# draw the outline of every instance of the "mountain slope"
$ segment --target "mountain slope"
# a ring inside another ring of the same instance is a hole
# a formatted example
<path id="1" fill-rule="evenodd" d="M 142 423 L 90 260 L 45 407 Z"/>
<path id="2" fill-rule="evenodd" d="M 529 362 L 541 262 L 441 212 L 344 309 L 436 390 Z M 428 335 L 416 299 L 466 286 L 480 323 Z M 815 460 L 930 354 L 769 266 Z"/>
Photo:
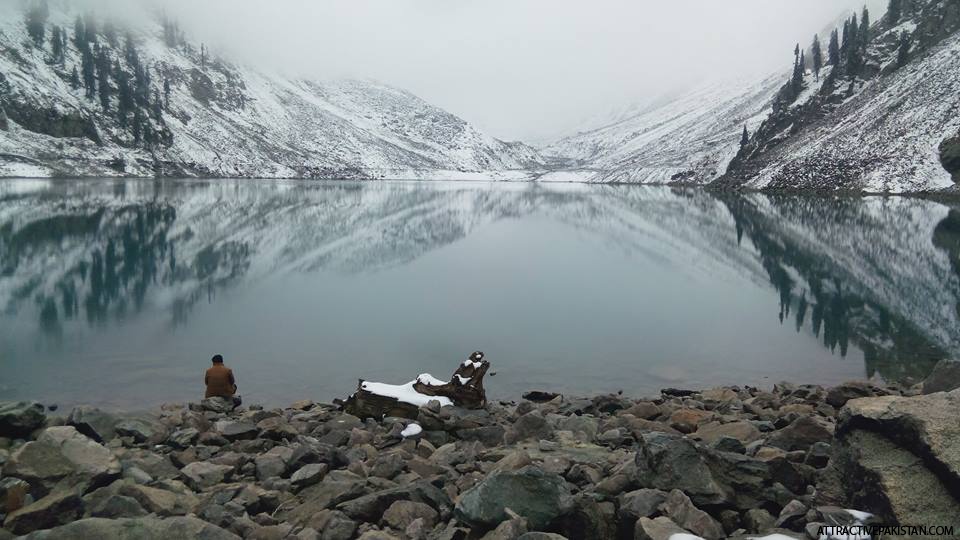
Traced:
<path id="1" fill-rule="evenodd" d="M 43 23 L 43 39 L 33 40 L 18 2 L 0 5 L 0 131 L 0 176 L 152 176 L 366 178 L 494 177 L 499 178 L 524 177 L 522 170 L 539 166 L 541 159 L 533 149 L 518 143 L 507 143 L 483 134 L 464 121 L 402 90 L 366 81 L 314 81 L 286 78 L 228 63 L 187 42 L 169 22 L 147 19 L 130 23 L 129 34 L 90 18 L 86 40 L 76 37 L 78 12 L 53 7 Z M 58 27 L 67 33 L 61 57 L 57 55 L 54 36 Z M 88 81 L 83 68 L 85 49 L 96 66 Z M 121 114 L 126 89 L 136 94 L 135 105 Z M 82 84 L 72 78 L 75 68 Z"/>
<path id="2" fill-rule="evenodd" d="M 803 79 L 803 90 L 795 103 L 786 102 L 775 110 L 733 162 L 721 185 L 769 189 L 819 189 L 897 193 L 952 190 L 954 183 L 941 158 L 939 148 L 942 142 L 960 134 L 960 2 L 955 0 L 916 0 L 903 3 L 903 12 L 895 20 L 889 14 L 870 27 L 869 36 L 854 64 L 846 54 L 837 66 L 829 66 L 817 81 L 809 72 Z"/>
<path id="3" fill-rule="evenodd" d="M 737 152 L 741 131 L 746 124 L 752 130 L 765 116 L 771 99 L 782 82 L 783 76 L 779 74 L 763 80 L 703 86 L 668 101 L 634 111 L 606 125 L 564 138 L 541 150 L 547 158 L 570 160 L 566 168 L 578 172 L 587 180 L 597 182 L 661 183 L 675 181 L 701 184 L 710 182 L 725 172 L 727 164 Z"/>

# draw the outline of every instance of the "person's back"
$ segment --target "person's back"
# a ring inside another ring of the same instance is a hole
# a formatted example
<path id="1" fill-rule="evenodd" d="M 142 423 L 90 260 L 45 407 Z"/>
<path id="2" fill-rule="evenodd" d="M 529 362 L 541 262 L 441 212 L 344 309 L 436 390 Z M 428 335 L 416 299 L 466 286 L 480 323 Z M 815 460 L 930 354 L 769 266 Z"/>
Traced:
<path id="1" fill-rule="evenodd" d="M 217 355 L 212 358 L 213 366 L 206 371 L 205 378 L 206 389 L 205 398 L 218 397 L 232 398 L 236 392 L 237 388 L 235 379 L 232 370 L 226 367 L 223 363 L 223 359 L 221 355 Z"/>

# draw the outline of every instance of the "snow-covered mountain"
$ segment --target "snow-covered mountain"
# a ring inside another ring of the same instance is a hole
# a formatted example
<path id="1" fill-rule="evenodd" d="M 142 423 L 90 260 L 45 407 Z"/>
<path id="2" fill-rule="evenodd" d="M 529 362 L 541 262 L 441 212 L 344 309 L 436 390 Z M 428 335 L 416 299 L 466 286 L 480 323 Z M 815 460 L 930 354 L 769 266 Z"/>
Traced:
<path id="1" fill-rule="evenodd" d="M 896 193 L 956 191 L 954 181 L 960 181 L 960 4 L 956 0 L 906 0 L 896 17 L 886 14 L 869 27 L 868 38 L 860 42 L 856 70 L 847 68 L 850 61 L 844 49 L 837 66 L 828 65 L 817 75 L 808 60 L 799 91 L 784 97 L 791 80 L 789 72 L 741 84 L 705 86 L 669 101 L 635 110 L 597 127 L 567 136 L 541 150 L 559 169 L 543 176 L 542 180 L 582 180 L 594 182 L 653 183 L 691 183 L 773 190 L 806 189 Z M 744 125 L 750 133 L 749 143 L 741 149 L 741 136 Z M 826 64 L 828 35 L 820 35 Z"/>
<path id="2" fill-rule="evenodd" d="M 145 16 L 116 26 L 106 18 L 90 18 L 71 3 L 50 3 L 48 10 L 36 15 L 39 27 L 29 28 L 30 3 L 0 1 L 0 176 L 158 176 L 360 178 L 517 178 L 543 163 L 537 152 L 524 144 L 504 142 L 482 133 L 463 120 L 404 91 L 370 81 L 317 81 L 285 77 L 248 68 L 211 56 L 208 50 L 188 42 L 170 21 Z"/>
<path id="3" fill-rule="evenodd" d="M 753 130 L 769 113 L 770 102 L 786 75 L 778 74 L 758 80 L 705 85 L 667 100 L 659 100 L 632 108 L 607 124 L 563 138 L 543 148 L 542 152 L 546 157 L 559 161 L 567 160 L 559 170 L 544 176 L 543 180 L 576 178 L 592 182 L 653 183 L 679 182 L 703 184 L 713 181 L 726 171 L 726 166 L 738 151 L 741 133 L 744 125 Z"/>

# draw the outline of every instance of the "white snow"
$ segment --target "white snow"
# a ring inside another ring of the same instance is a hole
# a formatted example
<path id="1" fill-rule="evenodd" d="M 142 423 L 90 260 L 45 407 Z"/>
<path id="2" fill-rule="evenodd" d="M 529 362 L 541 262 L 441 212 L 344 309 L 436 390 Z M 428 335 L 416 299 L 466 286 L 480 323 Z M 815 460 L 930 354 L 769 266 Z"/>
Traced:
<path id="1" fill-rule="evenodd" d="M 693 534 L 685 533 L 674 533 L 669 536 L 668 540 L 705 540 L 701 537 Z"/>
<path id="2" fill-rule="evenodd" d="M 361 386 L 361 388 L 375 394 L 382 396 L 395 398 L 402 402 L 411 404 L 420 407 L 427 405 L 430 401 L 435 400 L 440 402 L 441 406 L 450 406 L 454 404 L 449 398 L 442 396 L 431 396 L 419 393 L 415 390 L 413 385 L 417 381 L 412 381 L 402 385 L 393 385 L 375 382 L 364 382 Z"/>
<path id="3" fill-rule="evenodd" d="M 865 511 L 850 509 L 845 509 L 850 514 L 859 522 L 864 522 L 873 517 L 875 515 Z"/>
<path id="4" fill-rule="evenodd" d="M 461 385 L 465 385 L 472 379 L 470 378 L 465 378 L 459 375 L 455 375 L 455 376 Z"/>
<path id="5" fill-rule="evenodd" d="M 423 429 L 419 424 L 415 423 L 411 423 L 404 428 L 401 432 L 400 435 L 405 438 L 413 437 L 422 433 Z"/>
<path id="6" fill-rule="evenodd" d="M 435 377 L 428 373 L 423 373 L 425 374 L 421 374 L 417 377 L 417 381 L 418 381 L 429 386 L 441 386 L 447 383 L 446 381 L 443 381 Z"/>

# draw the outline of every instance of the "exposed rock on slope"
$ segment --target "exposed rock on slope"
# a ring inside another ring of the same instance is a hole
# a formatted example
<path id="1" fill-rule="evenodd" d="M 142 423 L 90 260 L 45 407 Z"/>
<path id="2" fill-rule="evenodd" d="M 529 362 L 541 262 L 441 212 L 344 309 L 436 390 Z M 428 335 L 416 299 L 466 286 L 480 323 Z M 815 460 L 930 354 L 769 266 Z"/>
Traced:
<path id="1" fill-rule="evenodd" d="M 0 176 L 155 176 L 361 178 L 401 178 L 524 177 L 522 170 L 538 167 L 542 158 L 524 144 L 503 142 L 481 133 L 461 119 L 401 90 L 365 81 L 322 82 L 281 77 L 211 58 L 208 49 L 199 50 L 178 35 L 165 41 L 169 23 L 147 20 L 131 23 L 127 34 L 91 18 L 84 40 L 74 37 L 78 13 L 53 7 L 45 24 L 45 37 L 37 44 L 28 33 L 20 3 L 6 2 L 0 7 L 0 110 Z M 50 44 L 63 28 L 62 55 Z M 90 77 L 83 76 L 85 50 L 90 53 Z M 136 107 L 124 102 L 127 89 L 136 94 Z"/>

